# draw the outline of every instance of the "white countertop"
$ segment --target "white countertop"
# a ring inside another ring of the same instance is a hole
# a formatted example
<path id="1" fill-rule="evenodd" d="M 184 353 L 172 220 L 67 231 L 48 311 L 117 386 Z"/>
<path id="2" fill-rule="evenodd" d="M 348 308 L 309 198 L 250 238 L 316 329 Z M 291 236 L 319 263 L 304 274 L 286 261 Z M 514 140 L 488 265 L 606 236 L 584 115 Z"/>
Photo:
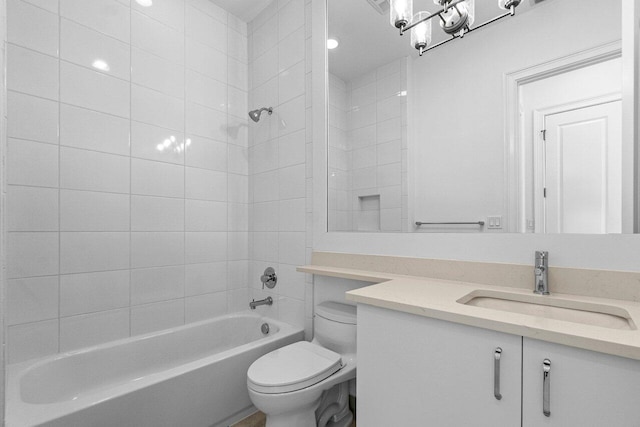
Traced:
<path id="1" fill-rule="evenodd" d="M 453 322 L 498 331 L 624 357 L 640 360 L 640 329 L 623 330 L 585 324 L 468 305 L 458 302 L 470 293 L 476 291 L 491 291 L 532 297 L 532 291 L 524 289 L 456 281 L 373 272 L 344 268 L 311 265 L 297 268 L 301 272 L 378 283 L 347 292 L 347 300 L 379 307 Z M 625 310 L 635 325 L 640 327 L 640 303 L 623 300 L 555 293 L 548 296 L 533 296 L 547 301 L 552 300 L 562 304 L 590 303 L 609 306 L 617 310 Z"/>

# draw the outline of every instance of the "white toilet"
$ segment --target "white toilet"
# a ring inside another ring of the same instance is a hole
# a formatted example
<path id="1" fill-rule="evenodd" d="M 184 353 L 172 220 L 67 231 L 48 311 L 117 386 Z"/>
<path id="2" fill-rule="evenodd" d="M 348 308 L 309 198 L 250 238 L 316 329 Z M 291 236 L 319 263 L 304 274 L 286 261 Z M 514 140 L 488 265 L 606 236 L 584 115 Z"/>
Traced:
<path id="1" fill-rule="evenodd" d="M 312 342 L 301 341 L 273 351 L 256 360 L 250 367 L 247 374 L 249 396 L 256 407 L 267 415 L 266 427 L 349 427 L 354 417 L 349 408 L 349 381 L 356 378 L 356 307 L 336 302 L 324 302 L 315 307 L 314 338 Z"/>

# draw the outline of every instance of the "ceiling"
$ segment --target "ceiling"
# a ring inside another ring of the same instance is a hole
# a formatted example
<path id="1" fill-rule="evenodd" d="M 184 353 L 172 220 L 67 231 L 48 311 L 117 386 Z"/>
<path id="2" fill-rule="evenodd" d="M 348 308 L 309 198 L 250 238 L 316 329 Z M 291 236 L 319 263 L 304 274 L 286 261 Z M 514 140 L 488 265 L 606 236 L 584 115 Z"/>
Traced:
<path id="1" fill-rule="evenodd" d="M 345 81 L 349 81 L 391 61 L 408 55 L 417 56 L 416 50 L 410 46 L 410 34 L 406 33 L 401 38 L 398 31 L 389 24 L 389 11 L 382 15 L 369 5 L 368 0 L 328 0 L 328 16 L 329 20 L 328 33 L 329 38 L 338 38 L 341 45 L 336 49 L 329 51 L 329 71 Z M 476 10 L 475 25 L 480 24 L 493 17 L 505 12 L 497 6 L 497 0 L 476 0 Z M 434 13 L 437 8 L 432 0 L 414 0 L 414 13 L 426 10 Z M 434 21 L 432 33 L 432 44 L 436 44 L 448 37 L 439 27 L 438 22 Z M 523 0 L 517 11 L 517 15 L 525 12 L 543 0 Z"/>
<path id="2" fill-rule="evenodd" d="M 274 0 L 210 0 L 214 3 L 246 22 L 250 22 Z"/>

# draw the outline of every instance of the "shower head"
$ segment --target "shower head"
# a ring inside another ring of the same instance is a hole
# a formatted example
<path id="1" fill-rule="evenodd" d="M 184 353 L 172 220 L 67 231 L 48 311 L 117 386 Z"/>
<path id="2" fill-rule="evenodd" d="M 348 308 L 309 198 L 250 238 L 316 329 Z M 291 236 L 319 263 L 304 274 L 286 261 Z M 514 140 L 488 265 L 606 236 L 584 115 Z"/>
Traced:
<path id="1" fill-rule="evenodd" d="M 251 111 L 248 113 L 250 118 L 255 122 L 259 122 L 262 111 L 267 111 L 269 115 L 271 115 L 273 111 L 273 110 L 272 106 L 268 108 L 262 108 Z"/>

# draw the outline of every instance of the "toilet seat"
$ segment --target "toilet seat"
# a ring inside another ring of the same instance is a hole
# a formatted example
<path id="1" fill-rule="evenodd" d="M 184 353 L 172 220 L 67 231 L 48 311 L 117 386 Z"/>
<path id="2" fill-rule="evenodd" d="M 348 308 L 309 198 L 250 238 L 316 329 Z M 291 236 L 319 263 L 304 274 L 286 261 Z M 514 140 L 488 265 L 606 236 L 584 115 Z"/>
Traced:
<path id="1" fill-rule="evenodd" d="M 270 394 L 292 392 L 311 386 L 324 380 L 342 368 L 341 356 L 337 353 L 320 346 L 305 341 L 301 341 L 273 351 L 261 357 L 250 366 L 247 374 L 249 387 L 256 392 Z"/>

